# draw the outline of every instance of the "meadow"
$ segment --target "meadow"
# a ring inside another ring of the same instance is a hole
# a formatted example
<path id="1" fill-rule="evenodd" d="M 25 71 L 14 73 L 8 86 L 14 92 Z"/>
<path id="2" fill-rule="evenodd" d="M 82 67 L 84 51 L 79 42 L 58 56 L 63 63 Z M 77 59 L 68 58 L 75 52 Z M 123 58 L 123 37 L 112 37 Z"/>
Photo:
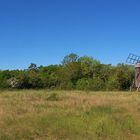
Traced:
<path id="1" fill-rule="evenodd" d="M 20 90 L 18 91 L 1 91 L 0 94 L 0 140 L 140 140 L 140 93 L 120 92 L 104 92 L 74 91 L 34 90 Z"/>

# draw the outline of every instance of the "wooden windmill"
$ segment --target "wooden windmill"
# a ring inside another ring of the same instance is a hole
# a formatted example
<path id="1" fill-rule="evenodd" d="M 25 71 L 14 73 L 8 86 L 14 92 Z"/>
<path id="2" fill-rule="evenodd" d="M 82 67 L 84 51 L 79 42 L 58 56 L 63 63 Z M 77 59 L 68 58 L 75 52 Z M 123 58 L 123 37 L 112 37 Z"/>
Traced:
<path id="1" fill-rule="evenodd" d="M 133 54 L 129 54 L 129 55 L 126 62 L 130 64 L 134 65 L 135 69 L 135 74 L 134 81 L 132 87 L 138 88 L 137 89 L 138 92 L 140 88 L 140 56 L 135 55 Z"/>

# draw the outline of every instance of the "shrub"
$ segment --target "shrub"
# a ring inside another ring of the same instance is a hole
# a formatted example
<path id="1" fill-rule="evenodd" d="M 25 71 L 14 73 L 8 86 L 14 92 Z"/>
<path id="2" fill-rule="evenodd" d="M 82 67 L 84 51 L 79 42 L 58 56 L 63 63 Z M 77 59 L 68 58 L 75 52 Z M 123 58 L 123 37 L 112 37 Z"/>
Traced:
<path id="1" fill-rule="evenodd" d="M 55 93 L 50 94 L 47 98 L 47 100 L 52 101 L 58 101 L 59 99 L 58 95 Z"/>
<path id="2" fill-rule="evenodd" d="M 85 90 L 89 89 L 89 80 L 87 78 L 83 78 L 81 80 L 80 78 L 77 82 L 76 87 L 78 90 Z"/>
<path id="3" fill-rule="evenodd" d="M 96 77 L 92 79 L 83 78 L 79 80 L 78 79 L 77 86 L 76 85 L 77 89 L 82 90 L 96 90 L 94 91 L 100 90 L 104 90 L 105 88 L 105 84 L 104 83 L 100 78 Z"/>
<path id="4" fill-rule="evenodd" d="M 17 78 L 14 77 L 7 80 L 8 85 L 12 88 L 18 88 L 19 84 L 19 82 Z"/>

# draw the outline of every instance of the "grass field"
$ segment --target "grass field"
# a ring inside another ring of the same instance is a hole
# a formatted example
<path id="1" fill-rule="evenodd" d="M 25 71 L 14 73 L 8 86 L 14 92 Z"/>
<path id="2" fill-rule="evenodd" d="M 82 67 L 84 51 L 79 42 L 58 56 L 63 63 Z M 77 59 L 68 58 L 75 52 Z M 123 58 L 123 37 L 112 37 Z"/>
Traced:
<path id="1" fill-rule="evenodd" d="M 114 92 L 92 92 L 70 91 L 65 91 L 29 90 L 24 90 L 22 91 L 1 91 L 0 94 L 0 140 L 140 140 L 140 93 Z"/>

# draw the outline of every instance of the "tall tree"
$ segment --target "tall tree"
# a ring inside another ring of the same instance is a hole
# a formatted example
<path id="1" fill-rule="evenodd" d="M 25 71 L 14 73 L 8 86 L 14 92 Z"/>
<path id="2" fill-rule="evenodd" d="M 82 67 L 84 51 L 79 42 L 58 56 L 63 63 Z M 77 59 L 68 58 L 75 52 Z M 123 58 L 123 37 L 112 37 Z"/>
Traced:
<path id="1" fill-rule="evenodd" d="M 73 53 L 70 54 L 64 57 L 63 61 L 62 62 L 63 65 L 75 62 L 77 62 L 79 57 L 77 54 Z"/>

